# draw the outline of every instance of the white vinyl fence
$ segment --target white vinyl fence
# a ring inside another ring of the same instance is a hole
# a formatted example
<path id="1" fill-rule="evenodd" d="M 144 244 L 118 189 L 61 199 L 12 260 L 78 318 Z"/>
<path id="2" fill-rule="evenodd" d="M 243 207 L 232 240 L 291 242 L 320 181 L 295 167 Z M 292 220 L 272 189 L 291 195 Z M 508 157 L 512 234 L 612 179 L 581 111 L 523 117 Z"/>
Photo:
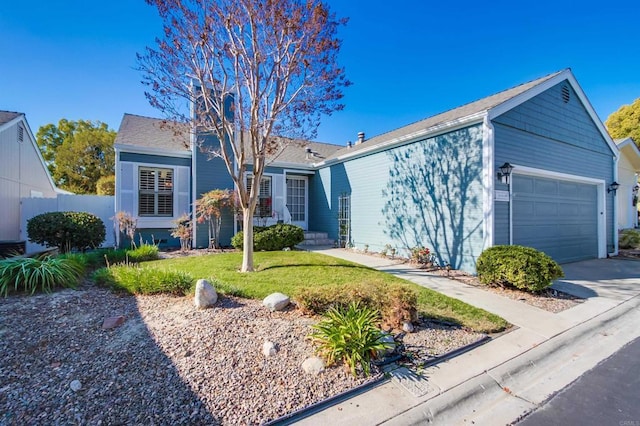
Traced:
<path id="1" fill-rule="evenodd" d="M 85 212 L 93 214 L 100 218 L 104 223 L 106 230 L 106 237 L 101 247 L 115 247 L 115 230 L 113 221 L 115 206 L 115 196 L 110 196 L 63 194 L 58 194 L 56 198 L 21 198 L 21 222 L 20 231 L 21 239 L 26 241 L 26 253 L 34 253 L 45 249 L 45 247 L 34 243 L 29 242 L 27 232 L 27 221 L 35 216 L 43 213 L 68 211 Z"/>

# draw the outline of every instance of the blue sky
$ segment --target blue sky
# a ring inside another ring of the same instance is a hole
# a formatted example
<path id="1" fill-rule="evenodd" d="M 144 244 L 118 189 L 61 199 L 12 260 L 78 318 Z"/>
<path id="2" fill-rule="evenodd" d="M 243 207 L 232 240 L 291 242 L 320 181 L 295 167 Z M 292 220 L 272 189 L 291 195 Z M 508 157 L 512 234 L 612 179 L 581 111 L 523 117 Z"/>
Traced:
<path id="1" fill-rule="evenodd" d="M 353 85 L 345 91 L 345 110 L 323 120 L 316 140 L 340 144 L 356 139 L 357 132 L 364 131 L 370 137 L 564 68 L 571 68 L 603 122 L 610 113 L 640 97 L 640 36 L 637 29 L 640 4 L 634 0 L 601 2 L 585 1 L 488 2 L 444 1 L 356 1 L 330 0 L 330 4 L 339 16 L 349 17 L 349 24 L 339 32 L 343 42 L 341 60 Z M 124 112 L 159 117 L 159 112 L 148 106 L 134 56 L 152 42 L 162 27 L 154 9 L 141 0 L 22 2 L 2 0 L 0 10 L 0 109 L 24 112 L 34 134 L 41 125 L 57 122 L 60 118 L 100 120 L 117 130 Z"/>

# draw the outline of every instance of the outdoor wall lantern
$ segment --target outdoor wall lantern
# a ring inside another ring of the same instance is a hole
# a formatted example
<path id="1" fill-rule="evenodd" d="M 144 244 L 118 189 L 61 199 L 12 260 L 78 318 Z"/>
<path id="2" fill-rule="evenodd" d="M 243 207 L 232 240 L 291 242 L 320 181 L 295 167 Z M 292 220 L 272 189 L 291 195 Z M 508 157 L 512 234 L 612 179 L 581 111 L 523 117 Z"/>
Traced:
<path id="1" fill-rule="evenodd" d="M 613 181 L 609 186 L 607 189 L 608 194 L 609 193 L 613 191 L 615 196 L 616 192 L 620 185 L 615 181 Z"/>
<path id="2" fill-rule="evenodd" d="M 509 184 L 509 178 L 514 167 L 510 164 L 510 163 L 506 162 L 501 166 L 500 165 L 499 170 L 497 174 L 498 179 L 506 184 Z"/>
<path id="3" fill-rule="evenodd" d="M 633 196 L 637 196 L 640 189 L 640 185 L 636 184 L 633 188 L 632 190 L 632 194 Z"/>

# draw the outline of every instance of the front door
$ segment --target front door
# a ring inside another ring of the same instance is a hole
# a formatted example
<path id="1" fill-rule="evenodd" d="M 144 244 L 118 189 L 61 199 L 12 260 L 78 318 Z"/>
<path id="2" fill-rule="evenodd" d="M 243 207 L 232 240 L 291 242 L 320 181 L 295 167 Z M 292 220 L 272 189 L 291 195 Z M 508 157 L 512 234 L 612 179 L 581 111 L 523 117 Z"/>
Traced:
<path id="1" fill-rule="evenodd" d="M 286 204 L 291 216 L 291 223 L 301 227 L 307 231 L 307 177 L 293 176 L 289 175 L 286 179 L 287 193 L 287 199 Z"/>

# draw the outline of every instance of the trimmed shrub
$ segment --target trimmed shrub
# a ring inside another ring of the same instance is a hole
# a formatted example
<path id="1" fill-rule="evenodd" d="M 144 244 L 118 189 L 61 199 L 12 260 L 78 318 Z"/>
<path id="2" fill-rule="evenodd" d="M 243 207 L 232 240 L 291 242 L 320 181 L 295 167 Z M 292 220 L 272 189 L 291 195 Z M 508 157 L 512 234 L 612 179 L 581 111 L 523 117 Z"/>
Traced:
<path id="1" fill-rule="evenodd" d="M 46 257 L 42 259 L 28 258 L 15 258 L 0 260 L 0 294 L 6 297 L 10 291 L 21 292 L 33 294 L 37 291 L 51 292 L 55 287 L 76 288 L 85 268 L 79 259 L 61 259 L 50 257 Z"/>
<path id="2" fill-rule="evenodd" d="M 386 350 L 390 345 L 382 340 L 383 333 L 377 326 L 380 320 L 379 312 L 356 302 L 351 302 L 347 308 L 332 308 L 325 314 L 325 318 L 313 327 L 314 331 L 309 336 L 316 345 L 318 354 L 325 358 L 329 365 L 339 362 L 345 362 L 354 377 L 357 377 L 357 367 L 359 366 L 366 377 L 370 372 L 370 362 L 373 355 L 380 351 Z"/>
<path id="3" fill-rule="evenodd" d="M 487 285 L 506 285 L 513 286 L 519 289 L 532 292 L 540 291 L 550 286 L 553 280 L 564 276 L 562 268 L 550 257 L 544 253 L 530 247 L 501 245 L 489 248 L 480 254 L 476 265 L 478 277 L 481 283 Z"/>
<path id="4" fill-rule="evenodd" d="M 107 268 L 103 268 L 94 272 L 92 278 L 96 284 L 132 294 L 156 294 L 163 293 L 183 296 L 189 293 L 194 282 L 193 278 L 184 272 L 164 270 L 125 265 L 117 265 Z"/>
<path id="5" fill-rule="evenodd" d="M 104 241 L 106 233 L 105 226 L 101 219 L 92 214 L 84 212 L 51 212 L 38 215 L 27 221 L 27 232 L 30 241 L 35 243 L 44 245 L 48 247 L 58 247 L 61 252 L 65 253 L 74 249 L 82 251 L 91 248 L 96 248 Z"/>
<path id="6" fill-rule="evenodd" d="M 352 303 L 357 303 L 381 313 L 381 320 L 384 328 L 401 328 L 403 323 L 417 320 L 417 292 L 410 287 L 396 283 L 370 282 L 345 285 L 336 285 L 316 287 L 305 287 L 298 290 L 294 295 L 297 304 L 304 312 L 314 314 L 323 314 L 333 308 L 345 309 Z"/>
<path id="7" fill-rule="evenodd" d="M 254 250 L 259 251 L 277 251 L 286 248 L 290 248 L 304 241 L 304 233 L 303 229 L 297 226 L 288 224 L 278 224 L 265 227 L 254 227 Z M 243 249 L 243 232 L 241 231 L 232 237 L 231 243 L 234 248 L 241 250 Z"/>
<path id="8" fill-rule="evenodd" d="M 631 249 L 640 248 L 640 231 L 632 229 L 621 230 L 619 237 L 619 247 L 623 249 Z"/>

